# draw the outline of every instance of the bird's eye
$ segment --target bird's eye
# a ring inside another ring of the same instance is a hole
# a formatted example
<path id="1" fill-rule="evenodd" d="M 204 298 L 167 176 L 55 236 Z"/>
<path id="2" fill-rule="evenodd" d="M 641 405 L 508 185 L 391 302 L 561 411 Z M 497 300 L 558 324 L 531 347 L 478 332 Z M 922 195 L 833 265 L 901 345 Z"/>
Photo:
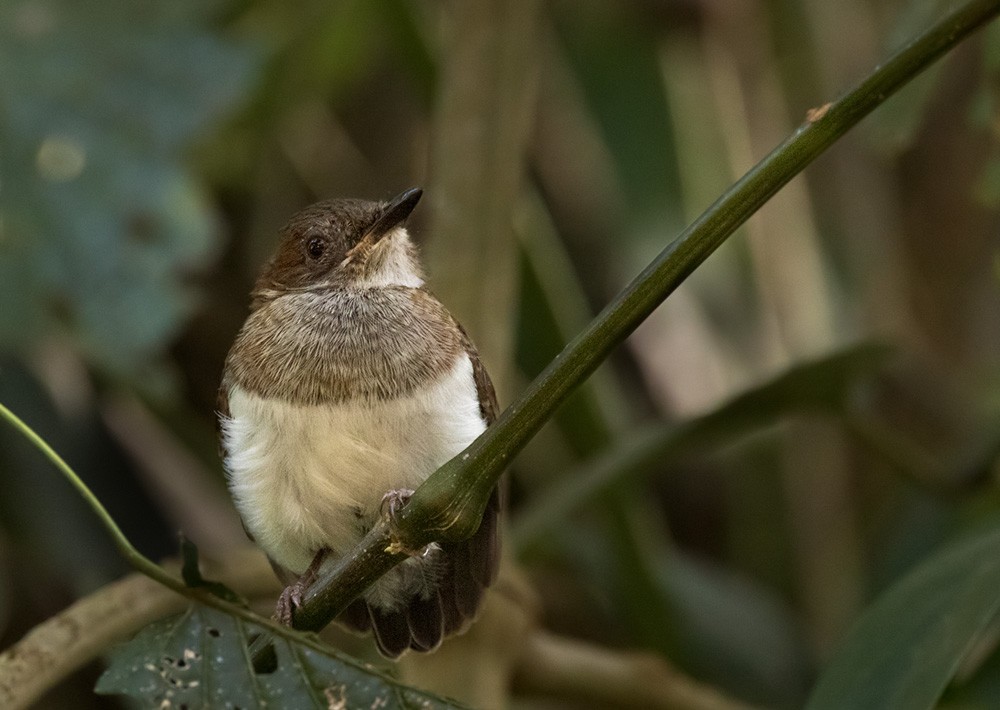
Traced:
<path id="1" fill-rule="evenodd" d="M 320 237 L 314 236 L 307 241 L 306 248 L 306 252 L 311 259 L 317 260 L 322 257 L 325 251 L 326 247 L 324 240 Z"/>

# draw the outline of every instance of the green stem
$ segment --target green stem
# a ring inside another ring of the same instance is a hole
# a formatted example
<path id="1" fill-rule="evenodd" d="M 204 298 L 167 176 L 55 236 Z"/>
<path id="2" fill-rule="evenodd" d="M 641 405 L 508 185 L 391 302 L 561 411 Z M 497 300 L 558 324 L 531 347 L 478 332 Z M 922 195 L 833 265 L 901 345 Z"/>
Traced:
<path id="1" fill-rule="evenodd" d="M 81 495 L 90 506 L 109 533 L 118 549 L 130 564 L 138 569 L 142 565 L 148 563 L 162 572 L 162 569 L 147 559 L 131 544 L 103 505 L 67 463 L 32 429 L 22 420 L 0 402 L 0 415 L 5 419 L 49 459 Z"/>
<path id="2" fill-rule="evenodd" d="M 809 119 L 729 189 L 655 258 L 562 352 L 509 408 L 463 452 L 445 464 L 418 488 L 396 522 L 393 539 L 404 549 L 418 549 L 433 541 L 465 539 L 476 531 L 489 495 L 512 458 L 527 443 L 566 398 L 681 282 L 776 192 L 858 122 L 929 65 L 1000 12 L 1000 0 L 969 0 L 910 42 L 839 99 L 810 113 Z M 327 574 L 314 586 L 312 595 L 295 617 L 308 618 L 311 627 L 331 621 L 344 607 L 346 596 L 327 589 L 340 583 L 336 574 Z M 352 560 L 363 558 L 373 571 L 364 578 L 373 581 L 396 562 L 390 552 L 367 538 L 350 556 Z M 366 585 L 351 569 L 350 587 L 355 590 Z M 337 606 L 323 603 L 336 598 Z"/>
<path id="3" fill-rule="evenodd" d="M 400 515 L 398 537 L 405 547 L 415 549 L 433 540 L 465 537 L 473 532 L 491 490 L 512 457 L 529 441 L 557 407 L 672 291 L 764 203 L 840 137 L 887 98 L 968 35 L 1000 12 L 1000 0 L 969 0 L 905 46 L 860 83 L 837 100 L 812 112 L 810 119 L 740 179 L 677 238 L 618 295 L 581 334 L 577 336 L 501 417 L 462 454 L 448 462 L 420 487 Z"/>
<path id="4" fill-rule="evenodd" d="M 400 515 L 391 538 L 401 549 L 419 549 L 432 541 L 462 539 L 475 532 L 488 497 L 512 457 L 528 442 L 558 406 L 677 286 L 763 204 L 829 146 L 908 81 L 975 30 L 1000 13 L 1000 0 L 970 0 L 912 41 L 844 96 L 816 111 L 810 119 L 737 182 L 675 240 L 618 295 L 580 335 L 576 337 L 500 418 L 464 452 L 447 463 L 420 486 Z M 382 529 L 374 532 L 317 583 L 296 616 L 313 628 L 331 621 L 350 601 L 348 594 L 336 591 L 342 577 L 351 594 L 356 594 L 404 557 L 384 542 L 390 537 Z M 179 593 L 267 628 L 276 635 L 299 640 L 294 632 L 200 590 L 192 589 L 138 552 L 125 537 L 104 508 L 74 472 L 39 436 L 1 404 L 0 414 L 39 448 L 63 473 L 91 505 L 132 567 Z"/>
<path id="5" fill-rule="evenodd" d="M 0 418 L 4 419 L 49 459 L 79 493 L 93 510 L 112 538 L 115 544 L 127 561 L 135 570 L 183 596 L 242 619 L 264 629 L 270 633 L 298 643 L 304 643 L 325 654 L 340 658 L 334 651 L 303 634 L 259 615 L 249 609 L 226 601 L 202 589 L 188 587 L 182 580 L 140 553 L 123 533 L 105 507 L 76 473 L 48 443 L 7 407 L 0 402 Z"/>

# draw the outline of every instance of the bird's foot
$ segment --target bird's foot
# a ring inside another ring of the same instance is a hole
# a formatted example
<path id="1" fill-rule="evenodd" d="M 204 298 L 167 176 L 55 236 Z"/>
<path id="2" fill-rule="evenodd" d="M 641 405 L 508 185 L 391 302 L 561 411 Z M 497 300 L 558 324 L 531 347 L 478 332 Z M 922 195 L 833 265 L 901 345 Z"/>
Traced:
<path id="1" fill-rule="evenodd" d="M 302 584 L 300 579 L 284 588 L 278 598 L 273 618 L 279 623 L 286 626 L 292 626 L 293 614 L 295 609 L 301 606 L 307 586 Z"/>
<path id="2" fill-rule="evenodd" d="M 329 552 L 325 547 L 317 552 L 307 570 L 293 583 L 285 587 L 279 596 L 273 617 L 278 623 L 287 626 L 292 626 L 294 611 L 302 605 L 305 595 L 309 588 L 316 580 L 319 568 Z"/>
<path id="3" fill-rule="evenodd" d="M 395 489 L 388 492 L 383 496 L 380 506 L 381 515 L 386 519 L 393 537 L 392 541 L 386 549 L 391 553 L 404 553 L 412 557 L 421 557 L 426 553 L 427 546 L 414 550 L 406 547 L 396 537 L 396 521 L 399 513 L 415 492 L 411 489 Z"/>

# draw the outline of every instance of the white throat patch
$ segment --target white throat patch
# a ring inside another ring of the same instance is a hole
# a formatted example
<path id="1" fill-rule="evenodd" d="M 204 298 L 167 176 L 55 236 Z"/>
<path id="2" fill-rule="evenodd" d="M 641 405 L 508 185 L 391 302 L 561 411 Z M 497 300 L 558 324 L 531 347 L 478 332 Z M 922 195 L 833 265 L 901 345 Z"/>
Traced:
<path id="1" fill-rule="evenodd" d="M 381 250 L 385 252 L 384 262 L 379 270 L 358 282 L 358 287 L 365 288 L 396 286 L 419 288 L 425 283 L 410 253 L 411 248 L 408 235 L 404 227 L 397 227 L 381 238 L 375 249 Z"/>

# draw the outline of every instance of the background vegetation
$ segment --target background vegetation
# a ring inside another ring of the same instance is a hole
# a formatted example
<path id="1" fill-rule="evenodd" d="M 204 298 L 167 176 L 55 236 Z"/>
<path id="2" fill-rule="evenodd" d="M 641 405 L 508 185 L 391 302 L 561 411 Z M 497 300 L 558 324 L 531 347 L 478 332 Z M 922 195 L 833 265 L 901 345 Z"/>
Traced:
<path id="1" fill-rule="evenodd" d="M 47 438 L 87 480 L 131 539 L 150 557 L 174 554 L 179 528 L 210 558 L 226 560 L 245 544 L 225 493 L 214 444 L 214 397 L 223 358 L 246 312 L 248 290 L 282 223 L 301 206 L 332 195 L 386 197 L 414 184 L 428 188 L 412 227 L 424 246 L 433 288 L 468 326 L 508 402 L 617 290 L 729 184 L 802 121 L 941 12 L 943 3 L 846 0 L 421 3 L 404 1 L 128 3 L 25 0 L 0 4 L 0 397 Z M 1000 406 L 997 206 L 1000 202 L 1000 31 L 992 26 L 909 87 L 786 188 L 657 311 L 512 465 L 510 548 L 528 582 L 518 584 L 529 625 L 603 649 L 642 650 L 745 703 L 798 707 L 862 610 L 933 550 L 1000 521 L 996 474 Z M 0 444 L 0 646 L 125 572 L 124 563 L 73 491 L 14 432 L 2 429 Z M 984 633 L 945 699 L 954 707 L 988 707 L 1000 680 L 999 628 Z M 54 690 L 40 707 L 107 707 L 116 701 L 91 695 L 96 665 Z M 573 696 L 521 677 L 513 690 L 519 707 L 555 707 L 540 691 Z"/>

